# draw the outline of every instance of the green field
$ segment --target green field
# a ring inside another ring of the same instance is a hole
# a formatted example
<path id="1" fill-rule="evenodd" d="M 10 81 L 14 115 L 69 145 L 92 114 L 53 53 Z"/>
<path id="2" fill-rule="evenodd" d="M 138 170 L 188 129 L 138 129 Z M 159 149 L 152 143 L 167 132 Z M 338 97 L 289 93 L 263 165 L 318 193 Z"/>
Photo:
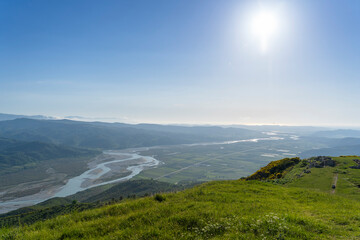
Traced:
<path id="1" fill-rule="evenodd" d="M 136 177 L 136 179 L 149 178 L 175 183 L 183 181 L 200 181 L 223 180 L 237 179 L 251 174 L 261 167 L 274 160 L 297 155 L 301 152 L 310 148 L 308 141 L 284 139 L 284 140 L 249 142 L 245 142 L 230 144 L 199 146 L 184 146 L 180 145 L 157 148 L 141 152 L 141 155 L 153 156 L 164 163 L 156 168 L 149 169 L 144 171 Z M 324 146 L 321 144 L 311 146 L 318 147 Z"/>

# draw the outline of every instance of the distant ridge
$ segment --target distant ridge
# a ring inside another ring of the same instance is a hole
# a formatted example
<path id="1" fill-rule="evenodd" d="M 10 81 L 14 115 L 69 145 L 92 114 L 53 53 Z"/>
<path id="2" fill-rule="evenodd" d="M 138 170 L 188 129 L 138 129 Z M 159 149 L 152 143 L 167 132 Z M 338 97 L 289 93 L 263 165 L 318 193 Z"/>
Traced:
<path id="1" fill-rule="evenodd" d="M 34 119 L 41 120 L 55 120 L 56 118 L 48 116 L 38 115 L 33 115 L 29 116 L 25 115 L 20 115 L 10 114 L 0 113 L 0 121 L 15 120 L 15 119 L 24 118 Z"/>
<path id="2" fill-rule="evenodd" d="M 267 136 L 261 132 L 239 128 L 203 127 L 187 127 L 141 124 L 135 125 L 119 123 L 87 122 L 64 120 L 40 120 L 24 118 L 14 119 L 15 120 L 0 121 L 0 137 L 25 141 L 38 141 L 75 147 L 93 148 L 100 149 L 118 149 L 164 145 L 184 144 L 189 143 L 237 140 L 264 137 Z"/>
<path id="3" fill-rule="evenodd" d="M 327 131 L 323 131 L 317 132 L 312 135 L 313 137 L 317 137 L 336 138 L 359 138 L 360 136 L 360 130 L 346 129 L 336 129 L 338 130 Z"/>

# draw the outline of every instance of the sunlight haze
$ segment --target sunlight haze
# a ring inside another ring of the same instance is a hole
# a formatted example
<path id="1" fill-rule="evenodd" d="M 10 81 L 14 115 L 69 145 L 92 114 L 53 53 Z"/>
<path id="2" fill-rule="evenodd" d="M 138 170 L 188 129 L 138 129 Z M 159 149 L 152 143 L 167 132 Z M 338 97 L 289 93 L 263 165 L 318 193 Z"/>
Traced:
<path id="1" fill-rule="evenodd" d="M 360 102 L 358 97 L 360 54 L 360 29 L 351 25 L 360 21 L 360 3 L 353 1 L 351 5 L 341 1 L 311 0 L 273 1 L 218 1 L 214 0 L 184 1 L 81 1 L 41 1 L 1 1 L 0 6 L 1 29 L 0 48 L 0 112 L 31 115 L 40 114 L 58 117 L 79 116 L 91 119 L 116 119 L 122 122 L 135 122 L 208 124 L 275 124 L 298 125 L 359 125 L 360 115 L 356 110 Z"/>

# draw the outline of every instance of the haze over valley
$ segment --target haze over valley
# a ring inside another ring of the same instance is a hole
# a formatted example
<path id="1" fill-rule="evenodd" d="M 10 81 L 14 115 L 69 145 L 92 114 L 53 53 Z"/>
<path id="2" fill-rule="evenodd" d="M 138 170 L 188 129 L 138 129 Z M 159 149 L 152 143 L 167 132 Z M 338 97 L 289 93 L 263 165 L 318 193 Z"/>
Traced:
<path id="1" fill-rule="evenodd" d="M 0 239 L 8 240 L 123 239 L 143 240 L 262 239 L 360 239 L 360 119 L 358 90 L 360 86 L 360 1 L 262 0 L 183 0 L 179 1 L 161 0 L 83 0 L 61 1 L 35 0 L 1 0 L 0 8 Z"/>
<path id="2" fill-rule="evenodd" d="M 324 155 L 336 156 L 354 154 L 360 154 L 360 130 L 336 130 L 327 128 L 266 126 L 250 126 L 232 127 L 210 126 L 181 126 L 146 124 L 133 124 L 60 120 L 48 117 L 40 119 L 23 118 L 27 116 L 13 116 L 13 119 L 0 121 L 1 147 L 0 151 L 1 161 L 1 197 L 0 208 L 2 213 L 38 203 L 54 197 L 65 197 L 90 188 L 131 180 L 152 179 L 175 184 L 201 182 L 215 180 L 236 179 L 247 176 L 269 162 L 277 159 L 296 156 L 305 157 Z"/>

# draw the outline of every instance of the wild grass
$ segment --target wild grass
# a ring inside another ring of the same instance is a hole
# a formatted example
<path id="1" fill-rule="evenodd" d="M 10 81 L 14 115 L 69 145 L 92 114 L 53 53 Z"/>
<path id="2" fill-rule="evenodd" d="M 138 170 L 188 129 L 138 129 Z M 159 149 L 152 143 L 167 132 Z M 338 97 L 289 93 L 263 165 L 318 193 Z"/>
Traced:
<path id="1" fill-rule="evenodd" d="M 330 193 L 335 169 L 337 168 L 329 167 L 326 167 L 322 168 L 312 168 L 310 169 L 311 173 L 309 174 L 303 174 L 303 176 L 293 181 L 288 183 L 287 186 L 292 187 L 298 187 L 317 190 L 325 191 Z"/>
<path id="2" fill-rule="evenodd" d="M 355 159 L 360 159 L 360 157 L 354 156 L 349 156 L 347 157 L 341 157 L 335 158 L 339 163 L 337 167 L 338 179 L 337 185 L 336 194 L 344 196 L 358 200 L 360 200 L 360 169 L 351 169 L 350 166 L 358 165 L 352 160 Z"/>
<path id="3" fill-rule="evenodd" d="M 163 239 L 358 239 L 360 235 L 359 221 L 360 217 L 360 203 L 355 200 L 322 192 L 293 187 L 287 187 L 256 181 L 225 181 L 209 182 L 185 191 L 133 200 L 126 200 L 125 202 L 87 211 L 62 216 L 29 226 L 23 226 L 19 228 L 0 229 L 0 236 L 4 239 Z"/>
<path id="4" fill-rule="evenodd" d="M 313 168 L 310 169 L 311 173 L 307 174 L 303 172 L 306 167 L 301 167 L 301 163 L 295 166 L 284 178 L 279 181 L 285 183 L 286 186 L 291 187 L 297 187 L 316 190 L 329 193 L 333 191 L 331 187 L 333 183 L 334 177 L 337 173 L 338 178 L 335 193 L 337 195 L 358 200 L 360 200 L 360 169 L 352 169 L 349 167 L 357 164 L 352 159 L 360 159 L 360 157 L 352 156 L 343 156 L 341 157 L 336 157 L 332 158 L 338 163 L 335 167 Z"/>

